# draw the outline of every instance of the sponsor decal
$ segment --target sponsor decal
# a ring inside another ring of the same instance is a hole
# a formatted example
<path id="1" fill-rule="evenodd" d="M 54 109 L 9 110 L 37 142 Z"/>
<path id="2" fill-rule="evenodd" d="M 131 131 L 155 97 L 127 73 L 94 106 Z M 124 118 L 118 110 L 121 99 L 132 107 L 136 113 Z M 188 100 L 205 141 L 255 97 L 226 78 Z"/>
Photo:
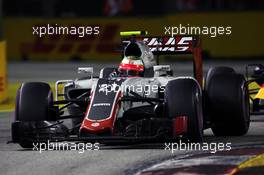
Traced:
<path id="1" fill-rule="evenodd" d="M 97 122 L 96 123 L 92 123 L 91 126 L 96 127 L 97 127 L 101 124 Z"/>
<path id="2" fill-rule="evenodd" d="M 192 47 L 191 49 L 192 45 L 193 37 L 189 36 L 185 36 L 187 37 L 164 37 L 160 39 L 161 38 L 144 38 L 143 40 L 149 47 L 153 52 L 158 51 L 163 51 L 180 52 L 184 52 L 191 51 Z"/>
<path id="3" fill-rule="evenodd" d="M 111 104 L 109 103 L 96 103 L 92 105 L 94 106 L 92 107 L 103 106 L 111 106 Z"/>
<path id="4" fill-rule="evenodd" d="M 251 56 L 260 56 L 264 54 L 264 51 L 261 46 L 264 39 L 264 35 L 256 35 L 263 32 L 264 23 L 258 23 L 258 28 L 251 27 L 256 25 L 257 21 L 263 21 L 264 13 L 254 12 L 249 13 L 236 13 L 236 15 L 228 13 L 222 14 L 220 18 L 218 13 L 201 13 L 194 15 L 186 14 L 170 15 L 148 20 L 136 18 L 131 18 L 127 19 L 119 18 L 110 19 L 98 18 L 80 19 L 82 18 L 48 19 L 40 19 L 28 18 L 24 19 L 8 17 L 3 21 L 5 37 L 9 44 L 7 48 L 7 54 L 9 59 L 17 60 L 21 59 L 42 60 L 68 60 L 75 56 L 78 56 L 83 59 L 98 59 L 105 60 L 110 59 L 115 60 L 120 59 L 120 54 L 117 50 L 120 46 L 120 39 L 119 32 L 134 29 L 139 24 L 143 24 L 136 30 L 148 30 L 149 36 L 160 36 L 169 35 L 169 33 L 164 34 L 164 26 L 176 26 L 175 21 L 179 21 L 183 24 L 190 24 L 190 26 L 205 26 L 216 22 L 225 26 L 232 24 L 232 34 L 225 38 L 212 38 L 202 35 L 203 47 L 212 57 L 233 57 L 237 58 Z M 32 27 L 40 27 L 48 24 L 52 25 L 73 26 L 79 27 L 82 26 L 97 26 L 101 29 L 99 35 L 92 35 L 81 38 L 77 35 L 55 35 L 42 37 L 40 38 L 32 34 Z M 187 48 L 176 48 L 170 44 L 174 41 L 170 34 L 162 49 L 167 50 L 184 50 Z M 241 36 L 243 36 L 243 40 L 252 44 L 248 45 L 241 41 Z M 245 35 L 245 33 L 250 33 L 253 35 Z M 246 26 L 244 20 L 248 22 Z M 17 26 L 21 27 L 17 31 Z M 179 42 L 175 40 L 175 43 Z M 239 52 L 237 51 L 239 47 Z"/>
<path id="5" fill-rule="evenodd" d="M 109 24 L 102 26 L 96 26 L 102 28 L 102 33 L 95 35 L 90 35 L 83 37 L 79 37 L 78 33 L 71 35 L 51 35 L 44 37 L 39 37 L 35 36 L 33 41 L 29 42 L 21 43 L 21 49 L 24 54 L 43 54 L 47 55 L 51 53 L 62 54 L 85 54 L 89 53 L 93 51 L 100 53 L 116 53 L 115 50 L 120 43 L 115 43 L 113 39 L 114 39 L 116 34 L 119 30 L 119 24 L 113 24 L 109 23 Z M 35 27 L 44 26 L 41 24 L 34 24 Z M 73 26 L 82 26 L 76 24 Z M 57 24 L 50 24 L 54 26 Z M 89 26 L 95 26 L 94 24 Z"/>

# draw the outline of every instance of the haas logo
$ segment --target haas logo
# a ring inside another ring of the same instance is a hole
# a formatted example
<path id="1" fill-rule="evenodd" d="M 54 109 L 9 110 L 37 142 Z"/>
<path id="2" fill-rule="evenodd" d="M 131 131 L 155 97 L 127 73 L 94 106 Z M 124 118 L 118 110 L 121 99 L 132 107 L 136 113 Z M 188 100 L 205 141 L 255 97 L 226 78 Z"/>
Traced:
<path id="1" fill-rule="evenodd" d="M 190 51 L 192 45 L 193 37 L 189 36 L 185 37 L 165 37 L 160 40 L 160 38 L 144 38 L 144 41 L 152 51 L 168 51 L 175 52 L 175 51 L 179 52 L 183 52 Z"/>

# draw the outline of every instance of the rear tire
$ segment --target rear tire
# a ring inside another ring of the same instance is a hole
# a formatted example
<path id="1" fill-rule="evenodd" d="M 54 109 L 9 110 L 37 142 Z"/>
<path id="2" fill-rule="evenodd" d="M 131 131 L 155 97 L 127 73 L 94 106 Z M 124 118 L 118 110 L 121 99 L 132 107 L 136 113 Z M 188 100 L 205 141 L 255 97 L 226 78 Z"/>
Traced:
<path id="1" fill-rule="evenodd" d="M 168 83 L 165 90 L 165 94 L 164 98 L 165 102 L 165 116 L 169 118 L 174 118 L 180 116 L 186 116 L 188 117 L 187 122 L 188 120 L 187 136 L 190 141 L 195 142 L 201 142 L 203 139 L 203 121 L 202 104 L 202 100 L 201 89 L 199 85 L 195 80 L 190 78 L 190 79 L 184 78 L 186 79 L 178 79 L 170 81 Z"/>
<path id="2" fill-rule="evenodd" d="M 234 69 L 229 67 L 224 67 L 224 66 L 222 67 L 218 67 L 210 68 L 207 73 L 205 81 L 205 89 L 208 89 L 209 83 L 211 80 L 215 75 L 224 74 L 230 74 L 235 73 L 235 70 Z"/>
<path id="3" fill-rule="evenodd" d="M 246 134 L 249 128 L 250 121 L 249 110 L 249 99 L 248 90 L 244 76 L 240 74 L 233 72 L 223 71 L 221 72 L 219 68 L 214 68 L 210 71 L 217 73 L 211 75 L 207 81 L 206 79 L 207 85 L 205 90 L 207 97 L 207 102 L 206 106 L 210 120 L 211 120 L 212 128 L 213 133 L 217 136 L 238 136 Z M 226 68 L 227 70 L 232 68 Z"/>

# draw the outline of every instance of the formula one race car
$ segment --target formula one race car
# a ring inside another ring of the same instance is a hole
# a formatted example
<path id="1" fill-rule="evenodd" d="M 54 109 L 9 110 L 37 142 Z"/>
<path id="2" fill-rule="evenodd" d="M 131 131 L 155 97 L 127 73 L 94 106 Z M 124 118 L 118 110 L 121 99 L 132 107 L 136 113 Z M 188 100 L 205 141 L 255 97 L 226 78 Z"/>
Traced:
<path id="1" fill-rule="evenodd" d="M 19 144 L 25 148 L 30 148 L 34 142 L 61 141 L 98 142 L 102 143 L 115 142 L 161 142 L 181 138 L 185 138 L 192 142 L 201 142 L 203 138 L 203 130 L 209 128 L 218 136 L 245 135 L 249 127 L 249 95 L 246 81 L 243 75 L 237 73 L 230 67 L 216 67 L 209 70 L 203 84 L 201 49 L 201 42 L 197 36 L 181 36 L 147 37 L 145 32 L 121 32 L 124 58 L 119 67 L 107 67 L 101 69 L 99 77 L 93 76 L 93 68 L 85 67 L 77 69 L 81 73 L 86 73 L 86 77 L 74 80 L 61 80 L 56 82 L 56 93 L 54 101 L 52 91 L 48 83 L 38 82 L 23 83 L 17 93 L 15 120 L 12 124 L 12 141 Z M 158 65 L 158 57 L 154 58 L 154 55 L 175 55 L 177 54 L 186 54 L 193 55 L 193 77 L 178 77 L 174 75 L 169 65 Z M 65 122 L 69 118 L 72 122 L 72 126 L 67 126 Z"/>
<path id="2" fill-rule="evenodd" d="M 251 114 L 256 115 L 263 115 L 264 113 L 264 65 L 260 64 L 248 64 L 246 68 L 246 73 L 247 81 L 249 89 L 250 99 L 252 103 L 252 105 Z"/>

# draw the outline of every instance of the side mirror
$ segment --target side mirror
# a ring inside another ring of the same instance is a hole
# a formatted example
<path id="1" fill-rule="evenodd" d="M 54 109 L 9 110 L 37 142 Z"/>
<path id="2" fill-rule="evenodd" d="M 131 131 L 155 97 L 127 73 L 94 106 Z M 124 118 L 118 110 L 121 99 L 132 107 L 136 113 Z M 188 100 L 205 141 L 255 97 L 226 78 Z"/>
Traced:
<path id="1" fill-rule="evenodd" d="M 93 75 L 93 67 L 79 67 L 78 69 L 78 73 L 81 74 L 89 74 L 91 77 L 92 79 Z"/>
<path id="2" fill-rule="evenodd" d="M 154 72 L 154 76 L 156 77 L 163 76 L 171 75 L 172 73 L 170 66 L 171 65 L 157 65 L 153 67 Z"/>

